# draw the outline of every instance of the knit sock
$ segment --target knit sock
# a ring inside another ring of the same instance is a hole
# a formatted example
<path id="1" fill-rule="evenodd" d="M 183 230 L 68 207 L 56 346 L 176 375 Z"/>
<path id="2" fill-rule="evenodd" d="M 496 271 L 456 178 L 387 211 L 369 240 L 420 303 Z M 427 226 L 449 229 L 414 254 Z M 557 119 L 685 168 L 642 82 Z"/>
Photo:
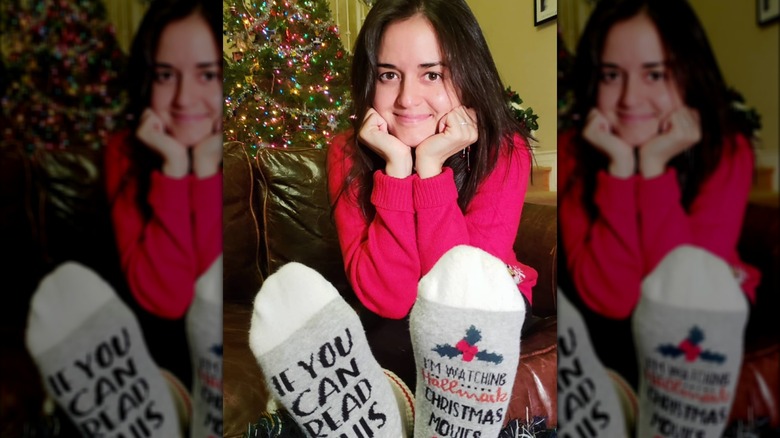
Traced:
<path id="1" fill-rule="evenodd" d="M 563 437 L 617 437 L 628 436 L 620 402 L 611 378 L 595 353 L 588 332 L 581 315 L 566 297 L 564 293 L 559 290 L 557 294 L 558 303 L 558 433 Z"/>
<path id="2" fill-rule="evenodd" d="M 458 246 L 446 253 L 420 281 L 417 300 L 410 314 L 410 330 L 417 369 L 416 398 L 415 437 L 473 437 L 492 438 L 499 435 L 507 410 L 520 356 L 520 333 L 525 315 L 525 303 L 504 263 L 483 251 L 472 247 Z"/>
<path id="3" fill-rule="evenodd" d="M 357 315 L 339 295 L 335 288 L 317 272 L 298 263 L 289 263 L 266 279 L 255 299 L 249 338 L 250 347 L 262 370 L 271 391 L 310 437 L 346 437 L 350 438 L 389 437 L 403 437 L 401 418 L 390 384 L 370 351 L 364 332 Z"/>
<path id="4" fill-rule="evenodd" d="M 190 426 L 190 438 L 220 437 L 223 435 L 222 398 L 222 279 L 222 255 L 220 255 L 207 271 L 196 280 L 194 300 L 186 316 L 187 335 L 193 366 L 193 388 L 192 392 L 193 408 L 192 422 Z"/>
<path id="5" fill-rule="evenodd" d="M 173 400 L 159 369 L 150 357 L 135 317 L 109 286 L 92 271 L 78 264 L 70 262 L 62 265 L 44 278 L 32 298 L 26 334 L 26 345 L 40 372 L 47 390 L 84 436 L 176 437 L 181 435 Z"/>
<path id="6" fill-rule="evenodd" d="M 743 336 L 747 318 L 747 303 L 727 263 L 706 251 L 692 246 L 682 246 L 669 253 L 643 282 L 641 296 L 632 321 L 640 373 L 637 437 L 720 437 L 724 431 L 730 412 L 743 354 Z"/>

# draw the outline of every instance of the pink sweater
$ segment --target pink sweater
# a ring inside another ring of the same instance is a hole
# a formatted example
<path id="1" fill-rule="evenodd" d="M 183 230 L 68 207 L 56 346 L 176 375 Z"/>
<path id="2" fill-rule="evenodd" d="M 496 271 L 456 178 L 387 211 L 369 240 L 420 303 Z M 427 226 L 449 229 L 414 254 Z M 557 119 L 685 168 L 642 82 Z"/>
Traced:
<path id="1" fill-rule="evenodd" d="M 216 259 L 222 249 L 222 173 L 205 179 L 199 179 L 192 175 L 179 179 L 171 178 L 153 170 L 148 198 L 153 213 L 148 220 L 144 219 L 136 203 L 137 181 L 133 179 L 122 183 L 130 168 L 129 147 L 126 142 L 127 133 L 112 136 L 106 149 L 105 164 L 108 199 L 113 202 L 111 211 L 122 267 L 132 292 L 141 305 L 150 312 L 161 317 L 174 319 L 183 316 L 193 299 L 195 281 Z"/>
<path id="2" fill-rule="evenodd" d="M 737 146 L 732 154 L 725 152 L 717 168 L 702 185 L 688 214 L 681 205 L 681 193 L 674 168 L 657 177 L 647 180 L 638 175 L 625 179 L 616 178 L 604 171 L 598 172 L 594 200 L 600 214 L 594 221 L 590 220 L 581 202 L 582 186 L 578 184 L 559 197 L 560 208 L 559 221 L 569 272 L 582 299 L 594 311 L 607 317 L 620 319 L 629 317 L 639 300 L 641 282 L 670 251 L 679 245 L 690 244 L 703 248 L 722 258 L 744 276 L 741 286 L 749 299 L 753 300 L 760 273 L 754 268 L 740 261 L 736 248 L 744 217 L 752 178 L 753 156 L 748 139 L 739 136 L 732 139 Z M 559 137 L 559 170 L 564 179 L 574 169 L 572 133 Z"/>
<path id="3" fill-rule="evenodd" d="M 452 170 L 447 168 L 438 176 L 422 180 L 415 174 L 403 179 L 389 177 L 382 171 L 375 171 L 371 201 L 377 210 L 374 219 L 368 223 L 353 198 L 344 194 L 337 199 L 334 212 L 337 229 L 348 278 L 357 296 L 368 309 L 383 317 L 398 319 L 405 317 L 416 300 L 418 282 L 445 252 L 458 245 L 470 245 L 484 250 L 513 267 L 519 268 L 526 277 L 517 286 L 530 302 L 532 298 L 531 289 L 537 278 L 536 270 L 517 262 L 513 247 L 517 233 L 530 170 L 530 154 L 519 135 L 511 154 L 502 154 L 494 171 L 482 183 L 464 215 L 457 204 L 457 193 Z M 348 135 L 340 135 L 331 142 L 328 155 L 329 191 L 332 200 L 336 198 L 350 169 L 350 160 L 345 154 Z"/>

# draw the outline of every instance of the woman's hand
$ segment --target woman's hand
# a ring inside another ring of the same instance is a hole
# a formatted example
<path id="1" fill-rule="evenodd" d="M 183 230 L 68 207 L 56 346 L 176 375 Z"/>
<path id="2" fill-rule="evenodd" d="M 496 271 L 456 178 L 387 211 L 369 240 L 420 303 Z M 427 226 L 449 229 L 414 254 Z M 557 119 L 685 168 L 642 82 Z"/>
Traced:
<path id="1" fill-rule="evenodd" d="M 699 114 L 696 110 L 685 106 L 681 106 L 673 111 L 661 122 L 658 135 L 639 148 L 639 169 L 642 176 L 646 178 L 651 178 L 659 176 L 664 172 L 669 161 L 701 140 L 701 126 Z"/>
<path id="2" fill-rule="evenodd" d="M 462 106 L 458 106 L 443 116 L 440 120 L 438 126 L 438 133 L 424 140 L 415 150 L 416 162 L 416 170 L 420 178 L 427 178 L 435 176 L 441 173 L 444 162 L 450 157 L 477 141 L 478 135 L 476 112 L 472 109 Z"/>
<path id="3" fill-rule="evenodd" d="M 582 135 L 585 140 L 607 156 L 610 160 L 608 171 L 612 175 L 619 178 L 627 178 L 633 175 L 636 170 L 636 162 L 633 148 L 613 133 L 610 124 L 606 118 L 601 112 L 594 108 L 588 114 Z"/>
<path id="4" fill-rule="evenodd" d="M 215 120 L 212 134 L 193 147 L 193 171 L 198 178 L 206 178 L 215 175 L 219 171 L 222 160 L 223 145 L 222 138 L 222 124 L 220 119 Z"/>
<path id="5" fill-rule="evenodd" d="M 358 134 L 359 140 L 365 144 L 375 152 L 386 162 L 385 173 L 389 176 L 397 178 L 404 178 L 409 176 L 412 172 L 413 162 L 411 148 L 403 143 L 397 138 L 388 132 L 388 123 L 380 116 L 378 112 L 372 108 L 368 110 Z"/>
<path id="6" fill-rule="evenodd" d="M 189 173 L 189 161 L 187 148 L 181 144 L 168 134 L 162 121 L 156 113 L 148 107 L 141 115 L 140 122 L 136 132 L 137 138 L 151 149 L 159 154 L 163 160 L 162 172 L 166 175 L 173 178 L 181 178 L 185 176 Z"/>

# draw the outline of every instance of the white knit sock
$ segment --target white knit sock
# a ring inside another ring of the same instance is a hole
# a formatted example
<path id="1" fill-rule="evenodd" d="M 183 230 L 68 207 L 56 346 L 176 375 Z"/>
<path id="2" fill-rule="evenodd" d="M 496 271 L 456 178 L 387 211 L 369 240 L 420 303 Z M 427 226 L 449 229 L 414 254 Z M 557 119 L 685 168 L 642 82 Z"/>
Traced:
<path id="1" fill-rule="evenodd" d="M 702 249 L 690 246 L 682 246 L 669 253 L 643 282 L 641 298 L 632 319 L 640 371 L 638 437 L 664 437 L 689 436 L 720 437 L 725 429 L 734 395 L 743 355 L 743 337 L 748 313 L 747 302 L 728 265 L 721 259 Z"/>
<path id="2" fill-rule="evenodd" d="M 446 253 L 420 281 L 418 298 L 410 314 L 410 329 L 417 368 L 415 437 L 477 437 L 490 438 L 498 436 L 506 414 L 520 356 L 520 332 L 525 316 L 525 303 L 505 264 L 484 251 L 469 246 L 459 246 Z"/>
<path id="3" fill-rule="evenodd" d="M 608 373 L 596 355 L 582 317 L 577 310 L 569 301 L 563 292 L 558 291 L 558 413 L 559 433 L 561 437 L 596 437 L 615 438 L 628 436 L 624 417 L 616 390 Z"/>
<path id="4" fill-rule="evenodd" d="M 208 270 L 196 282 L 194 299 L 186 317 L 186 326 L 193 367 L 193 388 L 192 392 L 193 412 L 190 428 L 190 438 L 218 437 L 223 435 L 222 372 L 222 308 L 222 256 L 221 254 Z"/>
<path id="5" fill-rule="evenodd" d="M 63 264 L 44 278 L 33 296 L 26 333 L 27 348 L 41 372 L 47 392 L 54 398 L 84 436 L 178 437 L 181 433 L 172 397 L 159 369 L 149 355 L 136 319 L 107 283 L 90 270 L 73 262 Z"/>
<path id="6" fill-rule="evenodd" d="M 267 278 L 255 299 L 249 338 L 249 343 L 271 390 L 307 434 L 314 437 L 403 437 L 401 415 L 388 379 L 372 355 L 358 316 L 340 296 L 333 286 L 317 272 L 298 263 L 289 263 Z"/>

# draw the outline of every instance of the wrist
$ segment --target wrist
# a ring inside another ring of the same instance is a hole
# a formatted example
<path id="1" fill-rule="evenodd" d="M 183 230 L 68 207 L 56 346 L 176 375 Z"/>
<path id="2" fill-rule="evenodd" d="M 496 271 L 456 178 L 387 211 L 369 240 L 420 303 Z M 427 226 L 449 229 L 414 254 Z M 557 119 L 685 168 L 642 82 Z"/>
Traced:
<path id="1" fill-rule="evenodd" d="M 169 177 L 178 179 L 182 178 L 188 174 L 190 170 L 189 161 L 186 150 L 182 149 L 183 154 L 174 154 L 164 157 L 163 164 L 161 170 L 163 174 Z"/>
<path id="2" fill-rule="evenodd" d="M 645 156 L 640 151 L 639 168 L 639 173 L 643 178 L 648 179 L 658 177 L 664 173 L 666 166 L 666 161 L 656 156 L 651 155 Z"/>
<path id="3" fill-rule="evenodd" d="M 413 166 L 413 160 L 410 154 L 401 158 L 396 158 L 388 160 L 385 167 L 385 173 L 389 176 L 396 178 L 402 179 L 407 177 L 412 174 Z"/>
<path id="4" fill-rule="evenodd" d="M 612 176 L 623 179 L 633 176 L 636 172 L 636 160 L 633 154 L 633 149 L 630 155 L 627 155 L 619 157 L 613 157 L 608 167 L 608 171 Z"/>
<path id="5" fill-rule="evenodd" d="M 425 179 L 439 175 L 442 171 L 443 163 L 433 159 L 428 158 L 424 156 L 418 156 L 416 161 L 415 168 L 416 172 L 421 179 Z"/>

